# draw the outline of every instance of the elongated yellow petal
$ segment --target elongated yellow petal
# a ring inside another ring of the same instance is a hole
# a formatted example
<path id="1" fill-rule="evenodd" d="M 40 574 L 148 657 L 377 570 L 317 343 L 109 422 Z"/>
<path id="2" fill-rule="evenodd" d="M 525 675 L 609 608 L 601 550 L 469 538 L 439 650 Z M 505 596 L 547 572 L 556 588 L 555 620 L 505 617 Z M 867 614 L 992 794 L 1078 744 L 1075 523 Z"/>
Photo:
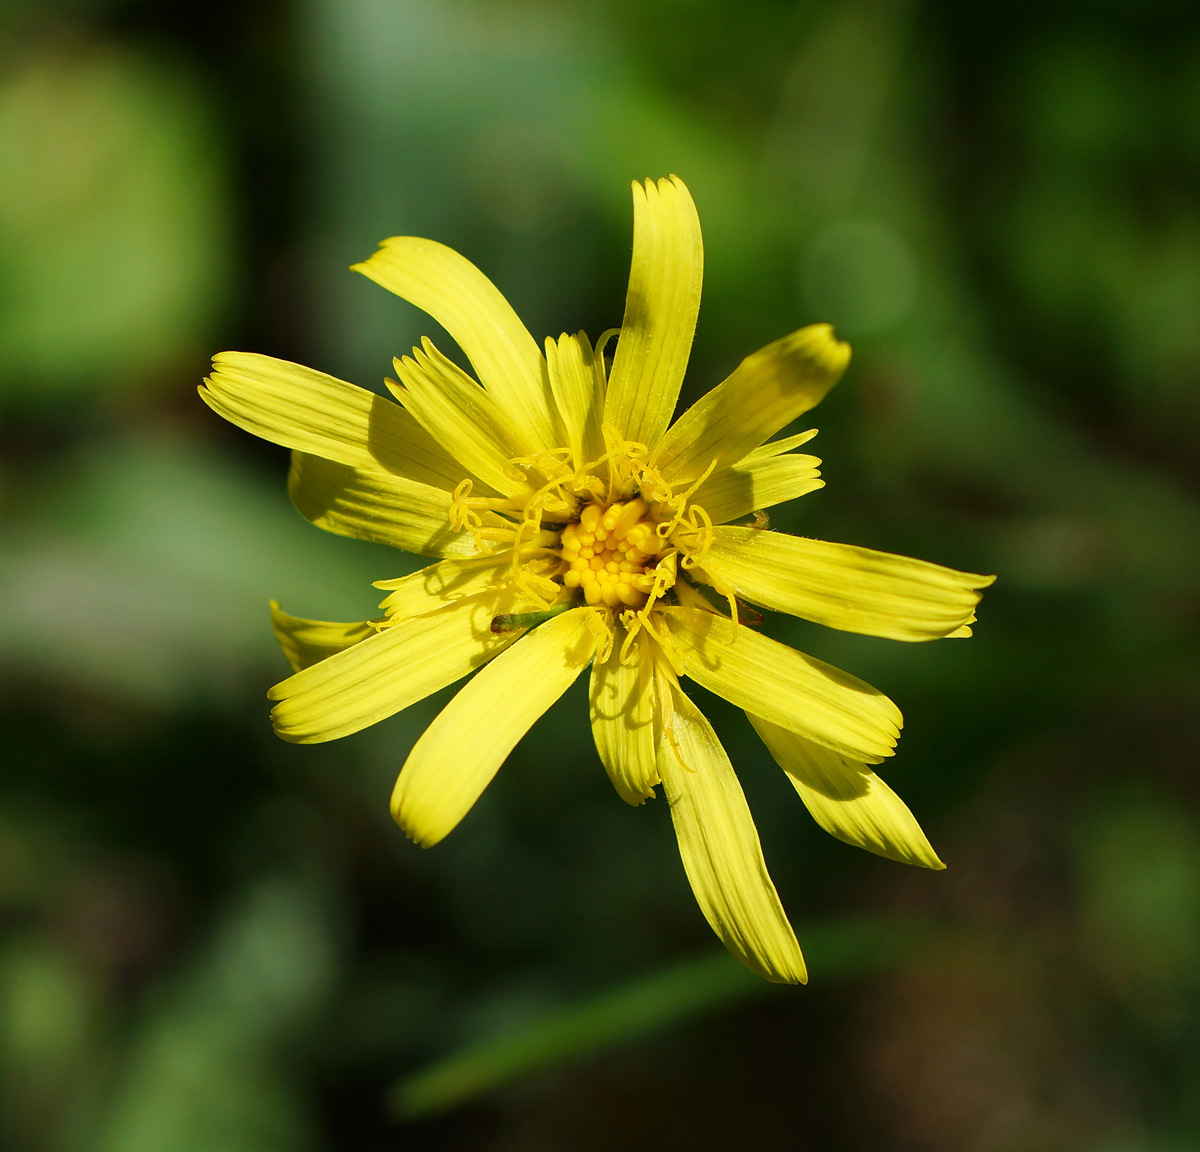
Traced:
<path id="1" fill-rule="evenodd" d="M 626 438 L 653 448 L 669 425 L 687 366 L 700 302 L 703 268 L 703 250 L 699 221 L 691 196 L 682 181 L 674 177 L 633 185 L 634 211 L 633 253 L 624 319 L 608 383 L 604 420 Z"/>
<path id="2" fill-rule="evenodd" d="M 850 359 L 850 346 L 835 339 L 829 324 L 814 324 L 773 342 L 745 359 L 729 377 L 685 412 L 666 434 L 652 458 L 667 479 L 675 481 L 698 477 L 714 460 L 718 468 L 736 463 L 799 415 L 817 405 L 843 373 Z"/>
<path id="3" fill-rule="evenodd" d="M 945 868 L 907 806 L 877 774 L 861 762 L 853 761 L 750 713 L 746 714 L 771 753 L 783 769 L 816 822 L 829 833 L 847 843 L 897 861 L 933 869 Z"/>
<path id="4" fill-rule="evenodd" d="M 415 744 L 398 778 L 392 797 L 392 815 L 408 835 L 423 846 L 432 846 L 455 828 L 484 790 L 515 745 L 541 715 L 562 695 L 590 660 L 596 645 L 596 635 L 588 623 L 595 609 L 576 608 L 552 619 L 525 635 L 518 644 L 488 665 L 453 698 Z"/>
<path id="5" fill-rule="evenodd" d="M 824 486 L 819 474 L 820 460 L 812 455 L 788 454 L 750 458 L 735 465 L 716 470 L 695 493 L 689 503 L 702 505 L 714 524 L 721 524 L 812 492 Z"/>
<path id="6" fill-rule="evenodd" d="M 981 589 L 993 583 L 994 577 L 965 573 L 920 560 L 869 549 L 742 527 L 716 527 L 704 561 L 704 570 L 748 601 L 839 629 L 905 641 L 924 641 L 947 636 L 973 620 Z"/>
<path id="7" fill-rule="evenodd" d="M 654 787 L 659 781 L 656 759 L 655 700 L 652 676 L 653 666 L 644 635 L 639 635 L 630 648 L 630 663 L 621 662 L 621 638 L 620 633 L 607 662 L 593 662 L 590 686 L 590 707 L 592 731 L 600 758 L 618 794 L 629 804 L 638 805 L 654 795 Z"/>
<path id="8" fill-rule="evenodd" d="M 796 448 L 810 441 L 818 434 L 818 430 L 814 428 L 794 435 L 765 443 L 746 455 L 738 464 L 744 465 L 774 457 L 786 452 L 791 452 Z"/>
<path id="9" fill-rule="evenodd" d="M 451 493 L 385 473 L 353 468 L 312 455 L 294 453 L 288 483 L 289 492 L 298 510 L 314 524 L 337 534 L 381 543 L 422 555 L 468 557 L 479 551 L 470 532 L 453 530 L 450 523 Z M 485 521 L 499 525 L 499 517 L 484 516 Z"/>
<path id="10" fill-rule="evenodd" d="M 534 442 L 508 416 L 496 400 L 425 338 L 412 355 L 393 361 L 403 387 L 393 389 L 406 410 L 469 472 L 503 494 L 510 495 L 529 490 L 529 483 L 504 471 L 505 462 L 516 457 L 527 456 L 536 450 Z"/>
<path id="11" fill-rule="evenodd" d="M 271 601 L 270 606 L 273 629 L 285 656 L 295 671 L 308 667 L 375 634 L 375 630 L 369 622 L 335 623 L 298 618 L 282 611 L 276 601 Z"/>
<path id="12" fill-rule="evenodd" d="M 677 686 L 660 677 L 660 689 L 670 697 L 670 708 L 664 706 L 664 730 L 659 743 L 659 767 L 687 877 L 704 916 L 729 951 L 746 966 L 768 980 L 779 983 L 806 983 L 807 975 L 802 954 L 765 865 L 757 832 L 737 777 L 711 725 L 695 705 Z"/>
<path id="13" fill-rule="evenodd" d="M 390 627 L 337 654 L 308 667 L 273 687 L 267 697 L 278 702 L 271 713 L 277 735 L 296 744 L 323 742 L 356 732 L 401 710 L 480 667 L 516 640 L 520 633 L 492 634 L 490 625 L 495 616 L 510 609 L 513 597 L 505 589 L 461 600 L 437 611 Z"/>
<path id="14" fill-rule="evenodd" d="M 558 412 L 563 445 L 571 449 L 573 463 L 577 469 L 589 462 L 599 459 L 605 452 L 601 426 L 604 402 L 604 389 L 595 369 L 593 348 L 584 332 L 575 335 L 561 334 L 557 342 L 550 338 L 546 338 L 546 358 L 550 383 Z"/>
<path id="15" fill-rule="evenodd" d="M 512 560 L 510 551 L 499 554 L 464 560 L 454 559 L 444 560 L 402 578 L 375 582 L 373 587 L 390 592 L 379 605 L 391 622 L 425 614 L 464 597 L 484 592 L 510 579 Z"/>
<path id="16" fill-rule="evenodd" d="M 384 241 L 377 252 L 364 262 L 351 267 L 433 316 L 463 349 L 484 386 L 521 427 L 527 429 L 537 445 L 545 450 L 558 447 L 544 362 L 540 349 L 503 295 L 481 271 L 457 252 L 434 241 L 411 237 L 395 237 Z"/>
<path id="17" fill-rule="evenodd" d="M 674 640 L 682 650 L 686 674 L 711 691 L 738 706 L 858 761 L 877 763 L 893 752 L 902 722 L 900 711 L 886 696 L 859 679 L 717 615 L 699 609 L 669 608 L 661 610 Z"/>
<path id="18" fill-rule="evenodd" d="M 226 351 L 213 358 L 214 372 L 200 389 L 201 398 L 218 414 L 246 431 L 272 442 L 357 468 L 390 472 L 424 484 L 453 489 L 463 477 L 462 468 L 401 406 L 359 387 L 294 363 L 256 354 Z"/>

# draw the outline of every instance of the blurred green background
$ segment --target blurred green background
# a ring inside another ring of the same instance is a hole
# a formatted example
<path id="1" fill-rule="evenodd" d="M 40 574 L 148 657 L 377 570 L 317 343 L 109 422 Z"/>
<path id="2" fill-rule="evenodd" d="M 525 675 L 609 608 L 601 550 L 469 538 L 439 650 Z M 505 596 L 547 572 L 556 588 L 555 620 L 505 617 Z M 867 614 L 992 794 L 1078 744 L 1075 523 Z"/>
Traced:
<path id="1" fill-rule="evenodd" d="M 289 1152 L 303 1150 L 875 1149 L 879 1152 L 1178 1152 L 1200 1146 L 1200 791 L 1194 733 L 1200 711 L 1200 14 L 1188 0 L 1016 0 L 1000 5 L 904 0 L 220 0 L 204 5 L 143 0 L 7 1 L 0 14 L 0 1143 L 16 1152 Z M 886 775 L 922 821 L 949 870 L 927 874 L 860 853 L 820 833 L 739 714 L 698 691 L 743 778 L 775 879 L 811 962 L 808 989 L 778 989 L 751 978 L 715 945 L 684 882 L 664 801 L 628 810 L 610 789 L 590 743 L 580 685 L 533 730 L 460 830 L 429 853 L 408 844 L 386 814 L 393 775 L 448 692 L 357 736 L 325 746 L 291 747 L 271 737 L 263 691 L 287 670 L 270 634 L 266 601 L 320 619 L 362 619 L 378 601 L 368 582 L 412 570 L 412 559 L 311 529 L 287 504 L 284 453 L 218 421 L 194 394 L 212 352 L 232 348 L 278 354 L 374 387 L 432 322 L 345 268 L 397 232 L 453 244 L 493 276 L 537 336 L 620 323 L 631 231 L 629 180 L 671 172 L 689 182 L 704 226 L 708 275 L 686 400 L 718 382 L 744 354 L 805 323 L 829 319 L 856 348 L 851 372 L 816 414 L 827 488 L 772 516 L 774 526 L 998 574 L 972 641 L 903 646 L 773 618 L 767 632 L 875 682 L 904 707 L 908 731 Z"/>

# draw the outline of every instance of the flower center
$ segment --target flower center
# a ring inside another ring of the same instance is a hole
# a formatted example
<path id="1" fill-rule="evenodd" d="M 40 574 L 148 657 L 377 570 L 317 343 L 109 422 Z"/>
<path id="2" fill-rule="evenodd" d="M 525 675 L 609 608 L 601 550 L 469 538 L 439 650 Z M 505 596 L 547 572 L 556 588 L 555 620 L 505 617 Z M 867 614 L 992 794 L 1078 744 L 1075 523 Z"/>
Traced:
<path id="1" fill-rule="evenodd" d="M 639 609 L 645 604 L 656 580 L 652 569 L 669 545 L 657 535 L 655 523 L 647 517 L 648 505 L 644 499 L 614 503 L 604 510 L 597 504 L 587 504 L 578 521 L 567 526 L 561 532 L 559 553 L 568 566 L 561 579 L 566 587 L 582 589 L 587 604 Z"/>

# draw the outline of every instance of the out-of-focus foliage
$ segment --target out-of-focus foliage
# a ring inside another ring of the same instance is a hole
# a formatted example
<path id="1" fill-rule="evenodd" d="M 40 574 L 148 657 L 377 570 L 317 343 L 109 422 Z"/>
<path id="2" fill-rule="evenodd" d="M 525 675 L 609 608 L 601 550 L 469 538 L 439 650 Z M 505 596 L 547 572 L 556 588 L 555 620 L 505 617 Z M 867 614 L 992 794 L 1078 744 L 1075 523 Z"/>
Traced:
<path id="1" fill-rule="evenodd" d="M 1200 804 L 1191 731 L 1200 706 L 1200 79 L 1200 15 L 1176 0 L 969 6 L 946 0 L 264 0 L 206 5 L 25 0 L 0 12 L 0 1034 L 0 1143 L 21 1152 L 279 1152 L 314 1148 L 879 1149 L 889 1152 L 1166 1152 L 1200 1141 Z M 286 671 L 270 637 L 266 601 L 318 618 L 363 618 L 377 599 L 368 582 L 412 570 L 413 558 L 321 534 L 287 507 L 284 454 L 220 424 L 193 393 L 211 352 L 234 347 L 286 356 L 374 387 L 421 333 L 450 344 L 427 318 L 344 268 L 391 234 L 429 235 L 459 248 L 498 282 L 538 337 L 619 323 L 629 249 L 629 180 L 676 171 L 689 182 L 706 232 L 705 296 L 685 400 L 708 388 L 757 346 L 805 323 L 830 319 L 856 347 L 851 373 L 815 415 L 828 487 L 777 518 L 779 528 L 890 549 L 998 576 L 971 641 L 904 646 L 771 619 L 766 630 L 889 690 L 909 718 L 893 772 L 949 869 L 929 875 L 857 853 L 816 829 L 737 713 L 706 700 L 751 799 L 774 876 L 812 959 L 813 985 L 781 993 L 715 954 L 686 889 L 663 802 L 628 810 L 606 786 L 575 691 L 538 725 L 458 832 L 428 854 L 406 843 L 387 817 L 386 793 L 410 745 L 448 694 L 336 745 L 294 748 L 269 737 L 263 691 Z"/>
<path id="2" fill-rule="evenodd" d="M 656 1033 L 679 1020 L 746 1002 L 779 995 L 779 988 L 723 961 L 720 953 L 714 952 L 665 968 L 531 1021 L 528 1025 L 468 1044 L 445 1059 L 397 1082 L 390 1095 L 391 1110 L 401 1119 L 413 1119 L 444 1112 L 528 1075 Z M 924 940 L 921 927 L 898 918 L 869 921 L 843 920 L 831 925 L 808 925 L 805 950 L 810 969 L 824 979 L 894 966 Z"/>
<path id="3" fill-rule="evenodd" d="M 205 118 L 195 86 L 162 61 L 108 43 L 47 43 L 19 56 L 10 50 L 0 87 L 0 277 L 6 287 L 0 309 L 0 388 L 40 403 L 69 403 L 75 396 L 172 380 L 182 361 L 212 330 L 213 317 L 228 296 L 231 267 L 229 215 L 224 199 L 224 158 Z"/>

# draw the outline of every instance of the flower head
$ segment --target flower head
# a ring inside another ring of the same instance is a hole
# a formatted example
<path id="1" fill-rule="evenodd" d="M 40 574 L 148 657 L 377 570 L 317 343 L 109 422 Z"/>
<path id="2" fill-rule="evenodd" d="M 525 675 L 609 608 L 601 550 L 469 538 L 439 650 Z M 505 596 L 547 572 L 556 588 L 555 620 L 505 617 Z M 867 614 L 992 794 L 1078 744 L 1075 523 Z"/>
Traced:
<path id="1" fill-rule="evenodd" d="M 816 457 L 796 452 L 815 432 L 770 439 L 821 400 L 845 369 L 850 353 L 825 324 L 802 328 L 746 358 L 726 379 L 672 423 L 699 308 L 703 260 L 699 220 L 685 184 L 673 177 L 634 185 L 634 245 L 624 320 L 594 348 L 583 333 L 546 340 L 543 353 L 494 284 L 462 256 L 430 240 L 394 237 L 355 269 L 431 314 L 459 344 L 479 379 L 473 379 L 427 340 L 395 364 L 392 401 L 308 368 L 254 354 L 220 353 L 201 395 L 216 412 L 247 430 L 295 450 L 288 488 L 300 511 L 321 528 L 441 559 L 417 573 L 375 585 L 386 592 L 379 619 L 343 624 L 300 619 L 272 607 L 276 634 L 296 673 L 272 688 L 274 728 L 286 741 L 318 743 L 357 731 L 474 672 L 419 739 L 398 776 L 391 811 L 411 839 L 432 846 L 459 824 L 520 738 L 590 664 L 591 727 L 600 757 L 621 798 L 637 805 L 664 787 L 692 890 L 714 931 L 742 962 L 772 981 L 804 982 L 804 960 L 766 869 L 754 824 L 736 776 L 712 727 L 680 685 L 686 676 L 743 709 L 817 821 L 835 836 L 879 854 L 935 869 L 943 866 L 907 808 L 870 767 L 892 754 L 902 721 L 897 707 L 874 687 L 756 632 L 758 605 L 842 629 L 912 642 L 966 634 L 986 578 L 868 549 L 790 536 L 767 529 L 762 510 L 822 487 Z M 607 370 L 604 348 L 619 336 Z"/>

